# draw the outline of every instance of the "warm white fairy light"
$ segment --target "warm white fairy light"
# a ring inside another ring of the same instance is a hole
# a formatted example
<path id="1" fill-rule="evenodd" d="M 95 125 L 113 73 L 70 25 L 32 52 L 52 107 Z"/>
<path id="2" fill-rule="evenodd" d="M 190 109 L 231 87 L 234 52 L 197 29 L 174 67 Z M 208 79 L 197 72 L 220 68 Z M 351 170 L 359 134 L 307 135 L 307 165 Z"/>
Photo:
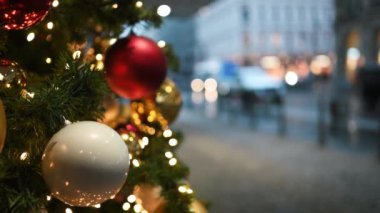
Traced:
<path id="1" fill-rule="evenodd" d="M 103 60 L 103 55 L 99 53 L 100 54 L 96 54 L 95 58 L 97 58 L 95 59 L 99 61 Z"/>
<path id="2" fill-rule="evenodd" d="M 142 140 L 143 143 L 146 147 L 149 143 L 149 138 L 147 137 L 143 137 Z"/>
<path id="3" fill-rule="evenodd" d="M 130 160 L 134 157 L 133 156 L 132 154 L 129 154 L 129 158 Z"/>
<path id="4" fill-rule="evenodd" d="M 78 50 L 74 52 L 72 56 L 74 60 L 75 59 L 79 59 L 81 55 L 81 51 Z"/>
<path id="5" fill-rule="evenodd" d="M 162 17 L 166 17 L 166 16 L 170 15 L 171 11 L 171 8 L 167 5 L 160 5 L 157 9 L 157 14 Z"/>
<path id="6" fill-rule="evenodd" d="M 135 195 L 131 194 L 133 195 L 129 195 L 127 198 L 127 200 L 129 203 L 133 203 L 136 202 L 136 198 L 137 199 Z"/>
<path id="7" fill-rule="evenodd" d="M 54 0 L 52 3 L 53 8 L 54 7 L 58 7 L 59 3 L 59 1 L 58 0 Z"/>
<path id="8" fill-rule="evenodd" d="M 126 202 L 122 205 L 122 209 L 125 211 L 128 211 L 130 209 L 131 205 L 127 202 Z"/>
<path id="9" fill-rule="evenodd" d="M 22 160 L 23 161 L 27 159 L 29 155 L 27 152 L 23 152 L 20 156 L 20 160 Z"/>
<path id="10" fill-rule="evenodd" d="M 136 204 L 133 208 L 135 212 L 139 213 L 143 210 L 142 205 L 138 204 Z"/>
<path id="11" fill-rule="evenodd" d="M 135 5 L 137 8 L 141 8 L 143 6 L 143 2 L 141 1 L 137 1 L 135 4 Z"/>
<path id="12" fill-rule="evenodd" d="M 169 140 L 169 145 L 174 147 L 175 146 L 179 145 L 178 144 L 178 140 L 174 138 L 173 138 Z"/>
<path id="13" fill-rule="evenodd" d="M 66 208 L 65 211 L 65 213 L 73 213 L 73 212 L 70 208 Z"/>
<path id="14" fill-rule="evenodd" d="M 187 190 L 188 189 L 184 186 L 180 186 L 179 185 L 178 190 L 180 193 L 185 193 Z"/>
<path id="15" fill-rule="evenodd" d="M 112 44 L 116 43 L 117 39 L 115 38 L 111 38 L 109 41 L 109 45 L 114 45 Z"/>
<path id="16" fill-rule="evenodd" d="M 36 33 L 32 32 L 28 34 L 26 39 L 27 39 L 28 42 L 30 42 L 34 40 L 35 38 L 35 34 Z"/>
<path id="17" fill-rule="evenodd" d="M 173 158 L 173 153 L 169 151 L 165 153 L 165 157 L 169 159 L 172 158 Z"/>
<path id="18" fill-rule="evenodd" d="M 140 162 L 136 159 L 133 159 L 132 162 L 133 166 L 138 167 L 140 166 Z"/>
<path id="19" fill-rule="evenodd" d="M 186 190 L 187 195 L 188 194 L 192 194 L 193 192 L 193 190 L 189 188 Z"/>
<path id="20" fill-rule="evenodd" d="M 157 44 L 160 48 L 164 48 L 166 46 L 166 42 L 162 40 L 161 40 L 157 42 Z"/>
<path id="21" fill-rule="evenodd" d="M 129 135 L 124 133 L 125 134 L 121 134 L 122 139 L 125 141 L 127 141 L 129 139 Z"/>
<path id="22" fill-rule="evenodd" d="M 53 198 L 49 195 L 46 196 L 47 201 L 49 201 Z"/>
<path id="23" fill-rule="evenodd" d="M 168 138 L 172 136 L 172 131 L 169 129 L 168 129 L 163 132 L 163 136 L 166 138 Z"/>
<path id="24" fill-rule="evenodd" d="M 45 62 L 48 64 L 50 64 L 52 61 L 53 60 L 49 57 L 45 59 Z"/>
<path id="25" fill-rule="evenodd" d="M 146 210 L 142 210 L 141 213 L 150 213 Z"/>
<path id="26" fill-rule="evenodd" d="M 48 22 L 47 24 L 47 28 L 51 30 L 51 28 L 52 30 L 54 26 L 53 22 Z"/>
<path id="27" fill-rule="evenodd" d="M 117 9 L 118 8 L 118 4 L 116 3 L 112 5 L 112 7 L 113 9 Z"/>
<path id="28" fill-rule="evenodd" d="M 169 165 L 172 166 L 176 165 L 177 163 L 177 159 L 175 158 L 171 158 L 169 161 Z"/>
<path id="29" fill-rule="evenodd" d="M 97 204 L 92 207 L 96 208 L 101 208 L 101 204 Z"/>

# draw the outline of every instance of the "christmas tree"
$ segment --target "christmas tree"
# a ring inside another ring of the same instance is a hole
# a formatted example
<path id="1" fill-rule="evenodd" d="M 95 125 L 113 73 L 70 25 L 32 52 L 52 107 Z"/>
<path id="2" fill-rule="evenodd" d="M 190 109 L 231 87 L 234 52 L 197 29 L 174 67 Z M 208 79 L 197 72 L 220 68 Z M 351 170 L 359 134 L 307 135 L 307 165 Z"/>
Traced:
<path id="1" fill-rule="evenodd" d="M 176 117 L 182 104 L 181 95 L 174 82 L 166 78 L 167 63 L 171 67 L 177 65 L 169 46 L 159 47 L 150 39 L 133 33 L 137 24 L 147 27 L 159 27 L 162 20 L 156 13 L 155 8 L 145 9 L 141 1 L 111 0 L 27 0 L 10 1 L 0 1 L 1 18 L 0 45 L 0 148 L 0 212 L 193 212 L 193 192 L 186 179 L 190 170 L 175 157 L 175 151 L 182 140 L 181 133 L 170 130 L 169 125 Z M 126 28 L 131 30 L 125 38 L 119 38 Z"/>

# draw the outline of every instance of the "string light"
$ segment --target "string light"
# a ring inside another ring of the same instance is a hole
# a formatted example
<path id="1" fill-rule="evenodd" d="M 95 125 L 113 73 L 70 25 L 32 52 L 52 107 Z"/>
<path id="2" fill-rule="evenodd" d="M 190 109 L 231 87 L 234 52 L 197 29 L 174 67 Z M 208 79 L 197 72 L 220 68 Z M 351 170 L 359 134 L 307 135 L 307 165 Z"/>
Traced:
<path id="1" fill-rule="evenodd" d="M 171 12 L 171 8 L 167 5 L 160 5 L 157 9 L 157 14 L 162 17 L 167 17 Z"/>
<path id="2" fill-rule="evenodd" d="M 103 55 L 99 53 L 100 54 L 96 54 L 95 58 L 97 58 L 95 59 L 99 61 L 103 60 Z"/>
<path id="3" fill-rule="evenodd" d="M 173 138 L 169 140 L 169 145 L 174 147 L 175 146 L 178 144 L 178 140 L 174 138 Z"/>
<path id="4" fill-rule="evenodd" d="M 23 152 L 20 156 L 20 160 L 25 161 L 28 157 L 29 154 L 27 152 Z"/>
<path id="5" fill-rule="evenodd" d="M 136 159 L 133 159 L 132 162 L 133 166 L 138 167 L 140 166 L 140 162 Z"/>
<path id="6" fill-rule="evenodd" d="M 168 152 L 165 153 L 165 157 L 169 159 L 172 158 L 173 158 L 173 153 L 168 151 Z"/>
<path id="7" fill-rule="evenodd" d="M 137 8 L 141 8 L 143 6 L 143 2 L 141 1 L 137 1 L 135 5 Z"/>
<path id="8" fill-rule="evenodd" d="M 109 45 L 114 45 L 112 44 L 116 43 L 117 39 L 115 38 L 111 38 L 109 41 Z"/>
<path id="9" fill-rule="evenodd" d="M 35 33 L 32 32 L 28 34 L 26 39 L 27 39 L 28 42 L 30 42 L 34 40 L 35 38 Z"/>
<path id="10" fill-rule="evenodd" d="M 96 208 L 101 208 L 101 204 L 97 204 L 92 207 Z"/>
<path id="11" fill-rule="evenodd" d="M 127 201 L 130 203 L 134 203 L 136 200 L 137 199 L 135 195 L 131 194 L 133 195 L 129 195 L 127 198 Z"/>
<path id="12" fill-rule="evenodd" d="M 135 212 L 140 213 L 142 210 L 142 206 L 140 204 L 136 204 L 133 208 Z"/>
<path id="13" fill-rule="evenodd" d="M 127 141 L 129 139 L 129 135 L 124 133 L 125 134 L 121 134 L 122 139 L 125 141 Z"/>
<path id="14" fill-rule="evenodd" d="M 79 59 L 81 55 L 81 51 L 78 50 L 74 52 L 72 56 L 74 60 L 75 59 Z"/>
<path id="15" fill-rule="evenodd" d="M 49 56 L 48 58 L 45 59 L 45 61 L 47 64 L 51 64 L 52 60 Z"/>
<path id="16" fill-rule="evenodd" d="M 46 196 L 47 201 L 49 201 L 53 198 L 49 195 Z"/>
<path id="17" fill-rule="evenodd" d="M 157 44 L 160 48 L 164 48 L 166 46 L 166 42 L 162 40 L 161 40 L 157 42 Z"/>
<path id="18" fill-rule="evenodd" d="M 70 208 L 66 208 L 65 211 L 65 213 L 73 213 L 73 212 Z"/>
<path id="19" fill-rule="evenodd" d="M 192 194 L 193 192 L 193 190 L 189 188 L 188 188 L 186 192 L 188 193 L 186 194 Z"/>
<path id="20" fill-rule="evenodd" d="M 177 159 L 175 158 L 171 158 L 169 161 L 169 165 L 171 166 L 175 166 L 177 163 Z"/>
<path id="21" fill-rule="evenodd" d="M 59 1 L 58 0 L 54 0 L 52 3 L 53 8 L 54 7 L 58 7 L 59 3 Z"/>
<path id="22" fill-rule="evenodd" d="M 172 131 L 169 129 L 168 129 L 163 132 L 163 136 L 166 138 L 168 138 L 172 136 Z"/>
<path id="23" fill-rule="evenodd" d="M 51 28 L 52 30 L 54 26 L 53 22 L 48 22 L 47 24 L 47 28 L 51 30 Z"/>
<path id="24" fill-rule="evenodd" d="M 131 205 L 127 202 L 126 202 L 122 205 L 122 209 L 125 211 L 128 211 L 130 209 Z"/>
<path id="25" fill-rule="evenodd" d="M 118 8 L 118 4 L 116 3 L 112 5 L 112 7 L 113 9 L 117 9 Z"/>
<path id="26" fill-rule="evenodd" d="M 178 190 L 180 193 L 185 193 L 187 190 L 188 189 L 184 186 L 180 186 L 179 185 Z"/>

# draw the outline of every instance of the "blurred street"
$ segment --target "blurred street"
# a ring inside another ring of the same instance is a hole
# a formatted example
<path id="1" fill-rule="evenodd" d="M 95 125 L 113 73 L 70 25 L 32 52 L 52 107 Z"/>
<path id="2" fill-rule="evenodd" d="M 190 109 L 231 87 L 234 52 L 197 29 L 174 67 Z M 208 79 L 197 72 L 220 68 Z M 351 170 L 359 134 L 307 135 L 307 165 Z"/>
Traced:
<path id="1" fill-rule="evenodd" d="M 174 127 L 183 131 L 185 135 L 185 142 L 179 152 L 179 157 L 190 166 L 191 173 L 190 180 L 199 198 L 211 203 L 210 213 L 253 212 L 380 212 L 380 165 L 376 158 L 375 137 L 372 142 L 358 141 L 358 144 L 368 144 L 358 149 L 361 145 L 353 146 L 346 141 L 342 141 L 342 137 L 329 138 L 325 147 L 321 148 L 316 141 L 316 135 L 317 129 L 315 120 L 317 116 L 316 109 L 313 105 L 315 99 L 309 94 L 307 99 L 300 94 L 291 94 L 288 97 L 286 106 L 287 132 L 283 137 L 277 135 L 276 122 L 270 119 L 262 119 L 256 127 L 252 128 L 244 115 L 234 114 L 232 120 L 226 115 L 220 114 L 214 118 L 209 118 L 201 107 L 184 110 Z M 293 104 L 300 108 L 292 108 Z"/>

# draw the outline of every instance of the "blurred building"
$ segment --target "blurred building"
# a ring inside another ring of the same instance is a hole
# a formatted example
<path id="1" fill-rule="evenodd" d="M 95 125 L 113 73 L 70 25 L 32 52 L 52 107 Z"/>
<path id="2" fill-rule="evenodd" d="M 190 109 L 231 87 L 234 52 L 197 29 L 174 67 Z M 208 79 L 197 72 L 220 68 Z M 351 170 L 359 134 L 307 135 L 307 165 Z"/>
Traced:
<path id="1" fill-rule="evenodd" d="M 251 62 L 262 56 L 269 55 L 306 55 L 325 54 L 333 51 L 334 47 L 334 37 L 333 26 L 335 14 L 334 4 L 333 0 L 248 0 L 220 0 L 214 2 L 200 10 L 195 18 L 197 44 L 197 51 L 196 60 L 199 61 L 212 57 L 224 59 L 230 59 L 239 63 Z"/>
<path id="2" fill-rule="evenodd" d="M 357 111 L 363 111 L 363 103 L 358 105 L 355 101 L 355 93 L 352 93 L 352 88 L 357 89 L 357 87 L 353 87 L 355 82 L 360 83 L 364 86 L 370 86 L 368 82 L 357 82 L 358 71 L 362 66 L 371 67 L 375 70 L 379 71 L 380 55 L 380 0 L 335 0 L 336 8 L 336 20 L 335 24 L 336 40 L 336 62 L 334 74 L 334 88 L 333 93 L 332 108 L 335 115 L 335 119 L 332 123 L 340 127 L 345 127 L 353 115 L 357 114 Z M 371 89 L 374 91 L 367 90 L 367 94 L 377 98 L 380 91 Z M 380 76 L 375 73 L 371 78 L 374 80 Z M 375 100 L 372 105 L 378 104 L 379 100 Z M 374 82 L 375 85 L 379 85 L 378 82 Z M 379 88 L 374 86 L 373 88 Z"/>

